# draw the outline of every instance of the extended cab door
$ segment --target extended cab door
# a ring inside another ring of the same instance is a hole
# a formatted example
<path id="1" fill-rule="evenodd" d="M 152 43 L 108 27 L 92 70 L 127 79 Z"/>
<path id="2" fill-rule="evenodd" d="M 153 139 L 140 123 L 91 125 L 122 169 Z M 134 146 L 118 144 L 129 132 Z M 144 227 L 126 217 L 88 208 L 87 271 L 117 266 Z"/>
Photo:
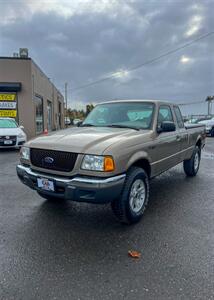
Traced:
<path id="1" fill-rule="evenodd" d="M 176 131 L 156 133 L 155 143 L 154 148 L 152 160 L 153 174 L 157 175 L 170 168 L 174 166 L 180 162 L 180 158 L 181 140 L 180 136 L 179 131 L 175 130 Z M 160 126 L 163 121 L 170 121 L 175 123 L 174 115 L 173 114 L 170 105 L 164 105 L 159 106 L 158 114 L 157 119 L 157 127 Z"/>
<path id="2" fill-rule="evenodd" d="M 183 161 L 185 157 L 186 151 L 188 151 L 189 143 L 189 137 L 187 129 L 185 128 L 182 115 L 178 106 L 173 106 L 173 108 L 177 124 L 177 127 L 179 135 L 181 140 L 180 147 L 181 147 L 180 150 L 181 154 L 180 157 L 180 161 Z"/>

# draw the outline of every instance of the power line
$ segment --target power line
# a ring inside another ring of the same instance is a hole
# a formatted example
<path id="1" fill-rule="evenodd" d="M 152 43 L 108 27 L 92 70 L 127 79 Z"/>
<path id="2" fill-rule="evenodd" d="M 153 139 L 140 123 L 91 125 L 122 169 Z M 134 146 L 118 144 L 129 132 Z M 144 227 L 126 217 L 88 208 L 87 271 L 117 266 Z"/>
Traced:
<path id="1" fill-rule="evenodd" d="M 129 68 L 124 71 L 131 72 L 143 67 L 143 66 L 148 65 L 157 61 L 167 56 L 175 53 L 183 49 L 188 47 L 193 44 L 214 34 L 214 31 L 212 31 L 193 40 L 181 46 L 164 53 L 158 56 L 140 64 Z M 114 78 L 119 75 L 117 71 L 109 76 L 99 79 L 87 84 L 83 85 L 80 86 L 70 90 L 75 91 L 89 87 L 95 85 Z"/>
<path id="2" fill-rule="evenodd" d="M 198 101 L 196 102 L 191 102 L 187 103 L 189 102 L 183 103 L 179 103 L 177 104 L 181 106 L 190 105 L 203 103 L 205 104 L 205 101 Z"/>

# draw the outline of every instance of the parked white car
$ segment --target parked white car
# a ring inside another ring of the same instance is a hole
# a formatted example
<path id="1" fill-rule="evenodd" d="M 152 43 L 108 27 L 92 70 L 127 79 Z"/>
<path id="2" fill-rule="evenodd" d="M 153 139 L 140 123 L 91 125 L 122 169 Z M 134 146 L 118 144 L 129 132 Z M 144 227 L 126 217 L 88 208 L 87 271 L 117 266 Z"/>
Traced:
<path id="1" fill-rule="evenodd" d="M 0 148 L 19 148 L 27 141 L 27 137 L 23 130 L 25 128 L 22 126 L 19 127 L 15 120 L 12 118 L 0 118 Z"/>
<path id="2" fill-rule="evenodd" d="M 208 119 L 210 120 L 205 120 L 197 122 L 200 124 L 204 124 L 206 127 L 206 134 L 208 135 L 212 135 L 210 136 L 214 137 L 214 119 Z"/>
<path id="3" fill-rule="evenodd" d="M 81 119 L 74 119 L 73 121 L 73 125 L 77 125 L 80 121 L 81 123 Z"/>
<path id="4" fill-rule="evenodd" d="M 65 125 L 70 125 L 71 123 L 71 121 L 69 117 L 65 117 Z"/>

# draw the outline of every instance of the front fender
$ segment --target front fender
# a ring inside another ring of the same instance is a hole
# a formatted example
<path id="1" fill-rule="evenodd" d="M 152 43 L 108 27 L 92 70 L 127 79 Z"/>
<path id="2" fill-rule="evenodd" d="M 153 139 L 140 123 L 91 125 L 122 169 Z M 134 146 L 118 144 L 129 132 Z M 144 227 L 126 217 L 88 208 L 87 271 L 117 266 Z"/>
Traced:
<path id="1" fill-rule="evenodd" d="M 151 163 L 151 159 L 147 152 L 143 151 L 139 151 L 135 153 L 130 157 L 130 158 L 127 163 L 127 169 L 129 169 L 129 167 L 130 167 L 135 163 L 140 160 L 144 160 L 143 159 L 148 161 L 150 165 Z"/>

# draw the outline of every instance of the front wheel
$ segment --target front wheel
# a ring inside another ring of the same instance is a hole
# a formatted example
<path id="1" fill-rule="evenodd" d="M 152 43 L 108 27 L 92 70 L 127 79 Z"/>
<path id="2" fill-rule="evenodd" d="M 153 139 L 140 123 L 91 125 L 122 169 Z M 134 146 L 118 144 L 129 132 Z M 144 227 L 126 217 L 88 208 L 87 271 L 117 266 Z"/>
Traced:
<path id="1" fill-rule="evenodd" d="M 118 220 L 122 223 L 130 224 L 138 222 L 142 217 L 146 207 L 148 203 L 149 195 L 149 181 L 147 173 L 141 168 L 137 167 L 131 167 L 127 174 L 122 193 L 119 199 L 117 199 L 111 203 L 113 211 Z"/>
<path id="2" fill-rule="evenodd" d="M 185 160 L 183 163 L 184 171 L 186 174 L 186 175 L 191 177 L 196 176 L 196 175 L 198 171 L 200 166 L 201 152 L 200 148 L 197 146 L 196 146 L 193 152 L 192 156 L 189 160 Z"/>

